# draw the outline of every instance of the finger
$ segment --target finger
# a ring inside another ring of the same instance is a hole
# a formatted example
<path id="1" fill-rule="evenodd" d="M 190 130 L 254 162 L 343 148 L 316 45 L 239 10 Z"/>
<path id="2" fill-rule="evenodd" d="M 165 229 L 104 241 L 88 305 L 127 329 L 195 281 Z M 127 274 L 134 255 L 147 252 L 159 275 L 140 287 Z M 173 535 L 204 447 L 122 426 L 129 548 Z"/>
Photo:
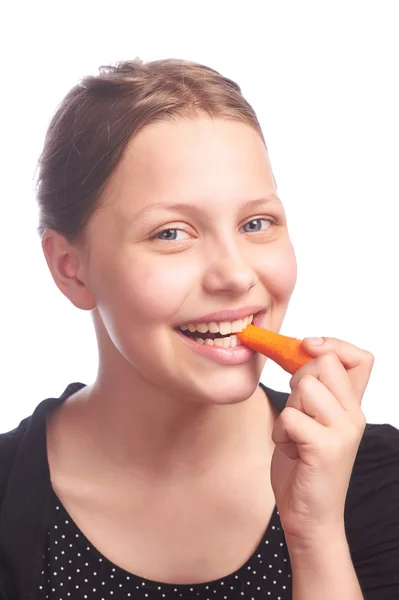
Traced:
<path id="1" fill-rule="evenodd" d="M 291 407 L 286 407 L 280 414 L 275 423 L 272 434 L 272 440 L 279 449 L 291 459 L 300 458 L 306 462 L 306 457 L 310 455 L 310 450 L 314 448 L 323 435 L 323 427 L 304 413 Z"/>
<path id="2" fill-rule="evenodd" d="M 290 380 L 290 385 L 291 389 L 295 388 L 305 375 L 311 375 L 322 383 L 331 393 L 342 407 L 349 412 L 353 412 L 355 407 L 358 410 L 360 403 L 355 394 L 349 375 L 337 356 L 331 352 L 327 352 L 302 366 Z"/>
<path id="3" fill-rule="evenodd" d="M 310 374 L 306 374 L 300 380 L 288 398 L 286 406 L 291 407 L 306 414 L 320 424 L 326 427 L 333 427 L 342 430 L 348 425 L 348 413 L 321 381 Z"/>
<path id="4" fill-rule="evenodd" d="M 304 348 L 312 355 L 316 357 L 327 352 L 334 352 L 337 356 L 349 375 L 355 394 L 360 403 L 362 399 L 370 377 L 374 362 L 374 357 L 372 353 L 349 343 L 332 337 L 323 337 L 324 343 L 320 345 L 314 345 L 309 342 L 307 337 L 303 341 Z"/>

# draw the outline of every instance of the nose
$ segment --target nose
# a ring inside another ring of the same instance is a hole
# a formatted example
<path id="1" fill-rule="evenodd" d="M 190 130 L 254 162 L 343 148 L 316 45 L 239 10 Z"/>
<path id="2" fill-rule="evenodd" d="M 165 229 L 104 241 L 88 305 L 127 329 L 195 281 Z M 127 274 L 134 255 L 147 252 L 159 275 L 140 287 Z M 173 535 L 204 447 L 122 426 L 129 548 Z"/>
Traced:
<path id="1" fill-rule="evenodd" d="M 215 249 L 215 255 L 207 265 L 203 283 L 205 289 L 208 293 L 232 296 L 238 296 L 243 295 L 256 285 L 258 279 L 255 271 L 252 267 L 249 262 L 245 260 L 237 247 L 226 250 Z"/>

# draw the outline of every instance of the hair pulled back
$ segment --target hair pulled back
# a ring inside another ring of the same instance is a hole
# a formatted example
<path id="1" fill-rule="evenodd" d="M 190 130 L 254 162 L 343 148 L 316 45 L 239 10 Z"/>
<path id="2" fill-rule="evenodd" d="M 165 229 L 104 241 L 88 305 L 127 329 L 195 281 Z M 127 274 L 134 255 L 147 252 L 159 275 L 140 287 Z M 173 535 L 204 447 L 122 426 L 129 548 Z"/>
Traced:
<path id="1" fill-rule="evenodd" d="M 211 68 L 192 62 L 174 59 L 159 60 L 146 63 L 137 58 L 135 60 L 120 62 L 113 66 L 100 67 L 98 75 L 85 77 L 69 91 L 57 109 L 47 130 L 43 150 L 39 159 L 36 196 L 39 207 L 39 221 L 38 232 L 41 237 L 46 230 L 56 230 L 72 243 L 81 241 L 86 225 L 98 206 L 99 200 L 107 182 L 119 162 L 128 143 L 143 127 L 163 120 L 195 117 L 204 112 L 211 117 L 220 117 L 244 122 L 253 127 L 264 138 L 255 112 L 242 95 L 240 87 L 234 82 Z"/>

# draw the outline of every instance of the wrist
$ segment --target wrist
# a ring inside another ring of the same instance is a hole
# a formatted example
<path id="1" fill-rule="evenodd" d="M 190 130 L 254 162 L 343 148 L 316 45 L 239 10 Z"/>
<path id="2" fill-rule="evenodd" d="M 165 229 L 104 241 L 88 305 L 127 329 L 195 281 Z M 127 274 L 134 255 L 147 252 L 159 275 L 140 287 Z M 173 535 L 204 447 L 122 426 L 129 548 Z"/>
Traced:
<path id="1" fill-rule="evenodd" d="M 290 557 L 292 563 L 302 564 L 302 562 L 309 566 L 320 565 L 326 561 L 329 561 L 337 557 L 341 557 L 345 555 L 349 552 L 349 548 L 346 536 L 344 524 L 337 526 L 332 529 L 320 529 L 316 531 L 308 532 L 306 536 L 286 536 L 286 541 Z"/>

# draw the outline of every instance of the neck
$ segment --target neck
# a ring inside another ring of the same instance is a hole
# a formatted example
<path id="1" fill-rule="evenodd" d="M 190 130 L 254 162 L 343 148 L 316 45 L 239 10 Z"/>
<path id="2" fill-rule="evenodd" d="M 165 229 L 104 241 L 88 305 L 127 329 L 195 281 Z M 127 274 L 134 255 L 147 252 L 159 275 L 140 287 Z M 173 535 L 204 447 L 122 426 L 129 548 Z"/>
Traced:
<path id="1" fill-rule="evenodd" d="M 75 403 L 71 402 L 70 411 L 71 423 L 79 427 L 86 445 L 85 454 L 91 457 L 96 455 L 102 470 L 120 468 L 125 472 L 131 470 L 138 472 L 143 476 L 165 478 L 198 476 L 212 469 L 242 464 L 247 460 L 252 462 L 259 455 L 259 462 L 264 455 L 263 449 L 270 449 L 272 428 L 276 417 L 265 393 L 259 386 L 246 401 L 235 404 L 224 405 L 206 404 L 166 395 L 163 389 L 148 388 L 148 382 L 135 382 L 134 387 L 115 385 L 115 379 L 109 380 L 98 378 L 94 384 L 82 390 L 82 396 Z"/>

